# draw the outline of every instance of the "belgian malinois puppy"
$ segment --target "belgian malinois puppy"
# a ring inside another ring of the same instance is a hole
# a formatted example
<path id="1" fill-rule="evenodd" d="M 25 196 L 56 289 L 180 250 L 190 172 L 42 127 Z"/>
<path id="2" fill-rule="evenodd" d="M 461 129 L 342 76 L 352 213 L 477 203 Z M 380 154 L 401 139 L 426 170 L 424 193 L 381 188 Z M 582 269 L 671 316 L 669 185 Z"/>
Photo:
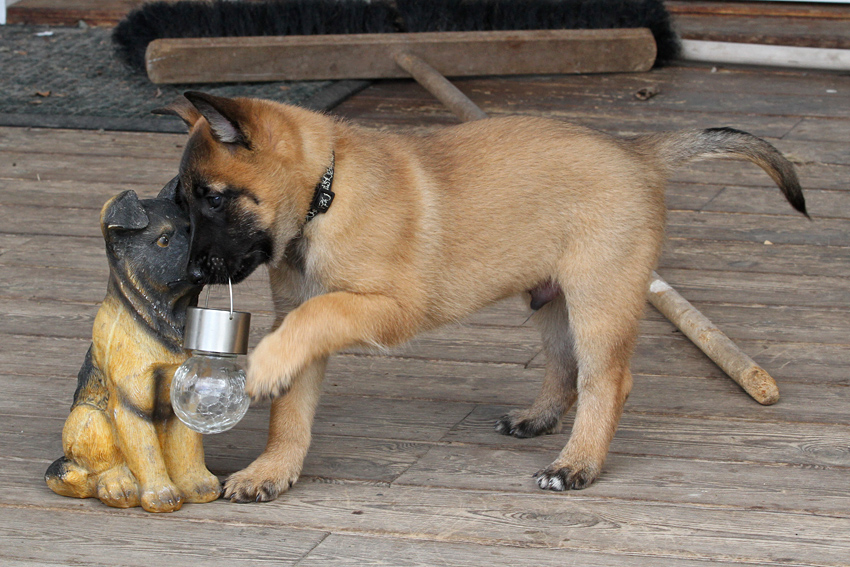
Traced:
<path id="1" fill-rule="evenodd" d="M 277 319 L 274 330 L 261 341 L 249 359 L 247 391 L 255 397 L 274 396 L 269 441 L 263 455 L 225 482 L 225 497 L 238 502 L 272 500 L 297 480 L 310 442 L 310 432 L 326 361 L 333 352 L 356 345 L 387 347 L 409 339 L 422 330 L 460 320 L 486 305 L 525 292 L 534 306 L 548 361 L 541 393 L 530 409 L 511 413 L 496 424 L 499 432 L 524 438 L 553 431 L 574 402 L 579 402 L 570 440 L 556 461 L 536 475 L 541 489 L 583 489 L 599 475 L 632 383 L 629 366 L 649 279 L 661 249 L 665 222 L 664 185 L 672 168 L 693 158 L 742 157 L 759 165 L 774 179 L 793 206 L 805 213 L 804 200 L 793 166 L 765 141 L 732 128 L 686 131 L 620 139 L 560 121 L 526 117 L 487 119 L 420 135 L 379 134 L 315 112 L 262 100 L 221 98 L 190 92 L 161 113 L 177 114 L 191 127 L 180 169 L 180 194 L 192 220 L 193 234 L 190 273 L 206 284 L 241 280 L 262 263 L 268 264 Z"/>
<path id="2" fill-rule="evenodd" d="M 65 423 L 62 436 L 64 454 L 51 465 L 44 476 L 49 487 L 60 495 L 83 498 L 96 497 L 108 505 L 121 508 L 139 506 L 150 512 L 169 512 L 179 509 L 184 502 L 208 502 L 219 497 L 222 485 L 205 467 L 201 435 L 188 429 L 173 414 L 170 402 L 170 385 L 175 369 L 188 358 L 182 346 L 187 307 L 196 303 L 200 287 L 188 280 L 187 273 L 190 245 L 190 221 L 175 201 L 176 180 L 165 187 L 157 199 L 139 200 L 133 191 L 126 191 L 108 201 L 102 210 L 101 222 L 110 270 L 107 294 L 95 318 L 92 343 L 79 374 L 71 412 Z"/>

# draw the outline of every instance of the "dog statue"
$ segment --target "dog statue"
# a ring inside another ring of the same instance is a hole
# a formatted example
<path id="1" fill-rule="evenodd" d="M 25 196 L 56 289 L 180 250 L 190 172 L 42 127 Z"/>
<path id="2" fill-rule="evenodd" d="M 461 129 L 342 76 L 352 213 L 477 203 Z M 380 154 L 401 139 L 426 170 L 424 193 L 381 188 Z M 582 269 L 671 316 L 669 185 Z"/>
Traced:
<path id="1" fill-rule="evenodd" d="M 80 498 L 97 497 L 106 505 L 123 508 L 141 506 L 148 512 L 178 511 L 184 502 L 209 502 L 220 497 L 221 483 L 205 466 L 201 435 L 190 430 L 171 412 L 170 387 L 174 372 L 188 357 L 182 347 L 187 306 L 196 305 L 200 287 L 186 278 L 190 239 L 189 220 L 175 201 L 176 180 L 166 186 L 156 199 L 139 200 L 133 191 L 126 191 L 109 200 L 101 211 L 101 227 L 105 240 L 110 273 L 106 296 L 95 318 L 92 342 L 81 369 L 71 411 L 62 433 L 64 455 L 51 464 L 44 476 L 48 486 L 57 494 Z"/>
<path id="2" fill-rule="evenodd" d="M 225 497 L 235 501 L 271 500 L 290 487 L 298 477 L 310 440 L 310 430 L 328 355 L 353 345 L 387 347 L 413 338 L 418 332 L 459 320 L 501 299 L 523 293 L 536 310 L 533 318 L 541 329 L 547 364 L 541 392 L 531 407 L 505 416 L 495 427 L 502 433 L 524 438 L 558 430 L 563 415 L 575 404 L 577 409 L 569 441 L 554 462 L 536 475 L 539 488 L 558 491 L 585 488 L 599 475 L 633 382 L 629 367 L 650 277 L 661 251 L 665 226 L 664 188 L 671 171 L 680 164 L 702 158 L 734 158 L 752 161 L 768 173 L 794 208 L 805 214 L 805 201 L 793 165 L 765 140 L 731 128 L 678 131 L 622 139 L 560 121 L 531 117 L 510 117 L 479 120 L 420 135 L 375 132 L 319 113 L 263 100 L 219 97 L 191 91 L 162 112 L 176 114 L 191 127 L 181 164 L 178 191 L 193 224 L 189 277 L 205 283 L 238 282 L 263 262 L 268 266 L 277 319 L 275 327 L 250 354 L 246 391 L 254 397 L 274 397 L 267 449 L 254 463 L 225 481 Z"/>

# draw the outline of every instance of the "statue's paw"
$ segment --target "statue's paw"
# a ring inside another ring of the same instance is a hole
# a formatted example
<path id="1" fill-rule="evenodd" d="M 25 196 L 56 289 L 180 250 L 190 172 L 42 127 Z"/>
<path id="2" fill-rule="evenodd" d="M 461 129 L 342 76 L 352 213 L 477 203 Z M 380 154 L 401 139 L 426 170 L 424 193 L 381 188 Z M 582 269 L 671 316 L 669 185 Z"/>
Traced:
<path id="1" fill-rule="evenodd" d="M 140 505 L 139 489 L 137 481 L 131 471 L 124 465 L 120 465 L 107 470 L 99 475 L 96 489 L 98 498 L 105 504 L 112 507 L 125 508 L 136 507 Z"/>
<path id="2" fill-rule="evenodd" d="M 142 492 L 141 499 L 141 505 L 145 511 L 156 513 L 161 513 L 172 512 L 180 509 L 184 501 L 184 498 L 181 492 L 175 485 L 170 482 L 162 482 L 162 483 L 145 487 Z"/>
<path id="3" fill-rule="evenodd" d="M 222 488 L 221 484 L 218 478 L 207 470 L 204 469 L 180 479 L 177 483 L 187 503 L 206 503 L 218 499 L 221 494 Z"/>

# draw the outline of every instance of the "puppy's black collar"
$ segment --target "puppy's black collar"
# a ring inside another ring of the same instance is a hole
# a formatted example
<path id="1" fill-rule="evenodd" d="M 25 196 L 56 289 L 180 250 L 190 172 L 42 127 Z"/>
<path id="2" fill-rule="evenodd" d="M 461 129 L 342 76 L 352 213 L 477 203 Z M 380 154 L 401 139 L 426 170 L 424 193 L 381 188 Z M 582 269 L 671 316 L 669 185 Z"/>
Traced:
<path id="1" fill-rule="evenodd" d="M 313 219 L 316 215 L 325 213 L 330 207 L 333 201 L 335 194 L 331 189 L 334 176 L 335 154 L 333 151 L 330 165 L 316 186 L 310 208 L 307 213 L 305 223 Z"/>

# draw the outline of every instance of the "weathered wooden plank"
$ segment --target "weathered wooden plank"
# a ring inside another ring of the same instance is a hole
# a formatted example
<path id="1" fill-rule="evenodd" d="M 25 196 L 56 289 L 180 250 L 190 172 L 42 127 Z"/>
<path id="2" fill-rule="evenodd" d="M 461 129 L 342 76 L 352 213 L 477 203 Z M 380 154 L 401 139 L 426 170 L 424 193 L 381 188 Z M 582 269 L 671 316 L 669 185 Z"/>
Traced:
<path id="1" fill-rule="evenodd" d="M 602 475 L 592 487 L 592 496 L 626 500 L 634 498 L 643 500 L 816 513 L 850 519 L 850 497 L 845 488 L 848 471 L 842 468 L 821 468 L 798 466 L 776 466 L 761 464 L 700 460 L 698 465 L 691 460 L 670 459 L 659 457 L 640 457 L 612 454 L 606 462 Z M 433 446 L 427 454 L 397 479 L 393 485 L 402 485 L 534 494 L 539 489 L 530 474 L 549 465 L 554 456 L 515 449 L 493 449 L 474 446 L 441 446 Z"/>
<path id="2" fill-rule="evenodd" d="M 830 246 L 850 246 L 850 240 L 847 236 L 850 221 L 846 218 L 824 218 L 818 215 L 818 209 L 812 209 L 816 225 L 801 215 L 791 216 L 792 209 L 788 207 L 780 220 L 773 215 L 755 214 L 744 216 L 723 212 L 724 208 L 734 210 L 736 201 L 729 205 L 727 200 L 727 206 L 711 207 L 702 211 L 673 210 L 668 215 L 668 234 L 672 237 L 753 241 L 762 242 L 768 240 L 776 244 L 810 244 Z M 0 222 L 5 233 L 20 234 L 40 234 L 57 236 L 100 237 L 99 209 L 89 208 L 51 207 L 8 205 L 0 204 Z M 778 208 L 780 204 L 780 196 L 778 192 L 773 196 L 765 195 L 764 199 Z M 850 200 L 849 191 L 842 200 Z M 826 210 L 821 214 L 831 216 L 830 211 Z"/>
<path id="3" fill-rule="evenodd" d="M 64 154 L 31 154 L 13 151 L 2 151 L 0 155 L 0 178 L 29 180 L 34 181 L 59 181 L 68 180 L 82 182 L 114 182 L 118 184 L 133 183 L 148 184 L 155 192 L 178 173 L 179 155 L 171 157 L 155 155 L 146 158 L 136 157 L 115 156 L 92 160 L 83 160 L 79 156 Z"/>
<path id="4" fill-rule="evenodd" d="M 86 161 L 96 157 L 172 158 L 177 159 L 181 156 L 186 139 L 186 135 L 136 132 L 114 132 L 0 127 L 0 151 L 33 154 L 59 154 L 74 156 Z M 799 122 L 784 139 L 768 136 L 768 140 L 795 161 L 847 164 L 850 157 L 843 139 L 833 140 L 834 136 L 845 130 L 842 120 L 827 121 L 812 118 Z M 610 120 L 604 129 L 616 133 L 631 124 L 646 123 L 646 133 L 671 127 L 643 115 L 630 117 L 636 122 L 628 121 L 630 113 L 623 111 L 621 116 Z M 468 81 L 467 93 L 501 94 L 501 85 L 488 83 L 485 79 Z M 382 99 L 381 109 L 393 105 L 395 100 L 386 98 L 390 93 L 370 97 L 374 101 Z M 541 88 L 549 83 L 542 78 L 537 78 L 526 83 L 529 89 Z M 578 85 L 588 90 L 588 96 L 599 96 L 598 89 L 589 88 L 586 80 Z M 432 105 L 434 101 L 424 91 L 418 103 Z M 636 90 L 649 83 L 642 77 L 631 86 Z M 418 125 L 417 114 L 412 114 L 408 120 L 412 128 Z M 409 107 L 409 98 L 392 93 Z M 602 125 L 603 116 L 586 116 Z M 544 114 L 531 108 L 522 113 Z M 700 117 L 701 113 L 689 111 L 688 116 Z M 815 125 L 807 135 L 806 123 Z M 447 125 L 454 124 L 455 120 L 446 120 Z M 359 101 L 358 109 L 366 105 Z M 385 112 L 378 112 L 378 116 L 386 116 Z M 5 185 L 0 179 L 0 189 Z M 57 180 L 53 186 L 63 183 Z"/>
<path id="5" fill-rule="evenodd" d="M 408 52 L 422 58 L 446 77 L 494 75 L 635 72 L 648 71 L 655 63 L 656 43 L 647 29 L 599 29 L 413 33 L 202 38 L 158 38 L 149 44 L 146 55 L 146 70 L 151 81 L 158 84 L 228 82 L 256 82 L 282 80 L 372 79 L 407 77 L 407 73 L 395 63 L 393 56 L 399 52 Z M 464 57 L 457 57 L 457 52 L 464 52 Z"/>
<path id="6" fill-rule="evenodd" d="M 799 213 L 795 212 L 783 199 L 777 199 L 776 190 L 767 188 L 727 186 L 702 207 L 702 211 L 736 213 L 746 213 L 796 217 Z M 806 190 L 805 194 L 807 209 L 816 222 L 826 219 L 839 219 L 848 220 L 850 216 L 850 191 L 831 191 Z M 696 208 L 689 205 L 681 206 L 682 197 L 668 194 L 667 202 L 669 207 L 683 210 Z M 776 223 L 782 223 L 785 219 L 776 219 Z M 819 228 L 812 225 L 811 229 L 815 230 Z"/>
<path id="7" fill-rule="evenodd" d="M 795 217 L 785 216 L 779 217 L 768 215 L 719 213 L 708 211 L 670 211 L 668 215 L 667 233 L 670 238 L 704 239 L 761 242 L 769 241 L 775 244 L 805 244 L 821 246 L 850 246 L 850 240 L 847 236 L 850 220 L 839 218 L 816 218 L 813 222 L 802 215 Z"/>
<path id="8" fill-rule="evenodd" d="M 710 160 L 691 163 L 675 171 L 670 179 L 674 182 L 704 183 L 709 180 L 713 183 L 718 184 L 769 188 L 774 187 L 771 181 L 761 169 L 754 165 L 746 162 L 723 160 Z M 847 190 L 847 179 L 850 174 L 850 166 L 835 164 L 825 164 L 802 163 L 795 165 L 804 190 L 810 189 L 831 190 Z M 777 188 L 777 200 L 783 199 Z"/>
<path id="9" fill-rule="evenodd" d="M 402 440 L 315 435 L 302 474 L 311 477 L 389 483 L 406 470 L 428 450 L 428 444 Z M 43 475 L 49 463 L 62 455 L 61 435 L 64 419 L 45 417 L 40 419 L 0 416 L 0 459 L 37 462 L 42 468 L 41 474 L 28 479 L 46 490 L 43 484 Z M 205 437 L 206 466 L 215 474 L 225 476 L 244 468 L 260 455 L 265 445 L 266 432 L 255 429 L 246 429 L 239 427 L 218 435 Z M 0 496 L 0 503 L 15 504 L 14 500 Z"/>
<path id="10" fill-rule="evenodd" d="M 845 311 L 799 307 L 757 307 L 741 305 L 720 305 L 696 302 L 696 307 L 722 328 L 732 338 L 797 342 L 818 342 L 834 344 L 846 344 L 850 331 L 850 319 Z M 536 352 L 539 340 L 537 332 L 533 327 L 512 327 L 507 330 L 496 327 L 476 325 L 449 325 L 438 330 L 424 333 L 407 344 L 389 350 L 391 354 L 417 357 L 521 363 L 527 363 Z M 97 309 L 95 305 L 40 301 L 0 299 L 0 307 L 6 315 L 0 323 L 0 333 L 81 338 L 90 336 L 93 319 Z M 671 330 L 669 323 L 659 314 L 649 310 L 641 328 L 643 333 L 662 334 Z M 270 328 L 273 317 L 270 313 L 254 313 L 252 338 L 256 339 Z M 469 358 L 464 354 L 472 349 Z"/>
<path id="11" fill-rule="evenodd" d="M 585 551 L 524 547 L 520 548 L 471 544 L 461 544 L 388 537 L 378 537 L 331 534 L 299 562 L 299 567 L 331 567 L 354 566 L 417 567 L 425 565 L 450 565 L 454 567 L 479 567 L 483 565 L 517 566 L 538 565 L 573 567 L 584 567 L 590 565 L 601 567 L 703 567 L 703 561 L 644 555 L 618 555 Z M 716 562 L 717 567 L 728 567 L 734 563 Z M 752 564 L 756 567 L 766 567 L 766 565 Z"/>
<path id="12" fill-rule="evenodd" d="M 748 445 L 754 445 L 758 458 L 764 439 L 749 433 L 745 423 L 743 433 L 719 452 L 712 451 L 706 456 L 700 455 L 697 444 L 679 448 L 679 455 L 667 456 L 666 445 L 683 444 L 677 439 L 638 443 L 639 447 L 655 452 L 644 453 L 615 444 L 610 453 L 602 477 L 593 492 L 594 497 L 633 499 L 660 502 L 704 504 L 830 514 L 847 517 L 845 485 L 846 467 L 792 461 L 785 466 L 776 466 L 772 460 L 729 458 L 729 454 L 745 454 Z M 502 437 L 487 427 L 478 437 L 493 439 L 488 443 L 462 435 L 452 437 L 458 444 L 434 446 L 407 441 L 315 434 L 304 468 L 303 477 L 338 481 L 349 480 L 449 488 L 531 493 L 537 491 L 530 474 L 549 464 L 565 441 L 564 434 L 547 438 L 547 447 L 529 441 Z M 37 427 L 19 431 L 0 431 L 4 446 L 0 461 L 11 461 L 7 467 L 23 468 L 10 463 L 36 462 L 42 470 L 25 481 L 41 484 L 44 469 L 61 451 L 61 419 L 42 419 Z M 262 451 L 265 441 L 264 433 L 242 428 L 205 439 L 207 465 L 216 475 L 225 476 L 244 468 Z M 24 428 L 23 422 L 17 422 L 2 418 L 11 427 Z M 0 500 L 14 503 L 0 493 Z M 694 437 L 706 431 L 698 430 L 692 433 Z M 10 488 L 17 484 L 10 478 Z"/>
<path id="13" fill-rule="evenodd" d="M 799 565 L 842 565 L 850 547 L 848 520 L 820 515 L 698 505 L 656 503 L 637 500 L 627 501 L 593 497 L 589 492 L 562 494 L 520 494 L 398 486 L 373 486 L 356 483 L 331 484 L 303 481 L 275 503 L 252 506 L 233 505 L 222 501 L 182 509 L 177 517 L 199 522 L 220 522 L 223 517 L 238 518 L 239 526 L 255 530 L 265 528 L 294 528 L 341 533 L 494 546 L 556 548 L 564 552 L 573 551 L 703 560 L 789 563 Z M 10 493 L 29 502 L 44 502 L 48 497 L 53 508 L 67 509 L 71 507 L 114 517 L 144 512 L 108 509 L 98 503 L 58 497 L 41 488 L 15 478 L 39 469 L 22 462 L 29 470 L 10 471 L 0 489 L 0 499 L 6 499 Z"/>
<path id="14" fill-rule="evenodd" d="M 664 3 L 669 12 L 677 16 L 681 14 L 704 14 L 734 16 L 749 16 L 756 15 L 766 17 L 781 18 L 829 19 L 844 20 L 850 19 L 850 12 L 840 5 L 783 3 L 777 2 L 768 3 L 756 2 L 712 2 L 672 0 Z"/>
<path id="15" fill-rule="evenodd" d="M 213 530 L 209 524 L 186 521 L 186 514 L 152 515 L 136 510 L 126 510 L 112 514 L 91 513 L 91 505 L 86 503 L 83 514 L 75 510 L 55 510 L 26 507 L 3 506 L 0 515 L 0 538 L 4 543 L 0 552 L 0 561 L 5 565 L 35 565 L 39 564 L 93 566 L 97 565 L 150 566 L 154 556 L 156 565 L 195 566 L 202 563 L 244 566 L 261 564 L 294 565 L 327 536 L 325 532 L 301 529 L 288 529 L 285 538 L 271 537 L 252 526 L 215 522 Z M 197 506 L 189 504 L 184 510 Z"/>
<path id="16" fill-rule="evenodd" d="M 629 107 L 646 109 L 675 106 L 678 113 L 687 114 L 704 112 L 721 113 L 730 110 L 736 114 L 774 114 L 764 110 L 782 106 L 778 115 L 804 117 L 825 114 L 834 119 L 848 118 L 832 111 L 843 111 L 841 92 L 828 92 L 848 84 L 848 78 L 829 73 L 808 73 L 803 70 L 778 69 L 716 68 L 694 63 L 682 62 L 646 73 L 629 73 L 612 75 L 572 76 L 568 75 L 458 78 L 452 81 L 480 106 L 505 108 L 517 106 L 533 112 L 547 112 L 551 109 L 564 109 L 563 101 L 567 98 L 588 106 L 596 100 L 598 110 L 610 107 L 625 115 Z M 428 101 L 428 97 L 421 89 L 410 83 L 383 82 L 374 85 L 356 97 L 380 97 L 388 105 L 382 108 L 389 111 L 397 98 L 411 97 Z M 649 85 L 659 86 L 660 94 L 646 102 L 633 97 L 635 91 Z M 737 96 L 740 106 L 710 106 L 711 97 L 720 97 L 727 103 Z M 356 105 L 361 101 L 351 100 L 342 105 Z M 815 101 L 826 103 L 818 108 Z M 383 112 L 390 117 L 395 113 Z M 686 105 L 676 103 L 685 100 Z"/>
<path id="17" fill-rule="evenodd" d="M 679 416 L 628 413 L 623 416 L 611 447 L 612 453 L 697 459 L 720 460 L 828 467 L 850 467 L 850 427 L 843 425 L 811 424 L 796 424 L 790 426 L 752 421 L 694 418 Z M 497 420 L 511 408 L 504 406 L 491 406 L 479 405 L 466 419 L 451 429 L 442 440 L 446 442 L 482 445 L 497 448 L 522 448 L 526 450 L 548 449 L 553 460 L 567 442 L 570 422 L 566 422 L 565 432 L 531 439 L 499 438 L 493 436 L 493 428 Z"/>
<path id="18" fill-rule="evenodd" d="M 419 399 L 346 395 L 330 392 L 322 397 L 313 432 L 318 435 L 370 438 L 395 441 L 436 442 L 452 427 L 468 415 L 475 408 L 471 402 L 442 400 L 436 401 Z M 77 381 L 71 377 L 64 379 L 29 375 L 24 378 L 5 372 L 0 375 L 0 386 L 10 394 L 0 400 L 0 414 L 5 417 L 39 417 L 63 420 L 67 418 Z M 237 439 L 249 434 L 260 438 L 257 442 L 264 441 L 268 423 L 268 402 L 253 407 L 239 424 L 235 438 L 230 433 L 208 439 L 224 440 L 217 444 L 222 447 L 237 443 Z M 61 423 L 58 429 L 54 427 L 42 433 L 61 431 Z M 37 396 L 31 396 L 36 391 L 41 393 Z"/>
<path id="19" fill-rule="evenodd" d="M 473 410 L 473 404 L 496 404 L 515 408 L 528 407 L 538 390 L 543 375 L 540 371 L 516 369 L 512 372 L 497 372 L 498 368 L 454 368 L 456 376 L 466 369 L 466 383 L 446 375 L 448 371 L 410 362 L 394 366 L 387 364 L 377 366 L 387 372 L 358 372 L 362 364 L 332 366 L 313 431 L 316 435 L 363 438 L 409 442 L 436 442 Z M 777 430 L 804 423 L 850 426 L 846 409 L 850 396 L 846 388 L 815 384 L 782 383 L 782 403 L 764 409 L 756 405 L 725 377 L 706 379 L 683 376 L 650 376 L 637 374 L 633 391 L 625 410 L 627 414 L 665 416 L 669 418 L 725 420 L 729 430 L 735 430 L 737 421 L 773 423 Z M 67 417 L 76 383 L 73 376 L 50 378 L 2 373 L 0 383 L 7 397 L 0 401 L 0 413 L 7 418 L 50 418 L 62 421 Z M 212 443 L 225 446 L 244 444 L 260 451 L 268 424 L 268 407 L 252 407 L 232 438 L 228 435 L 212 438 Z M 673 456 L 692 458 L 708 458 L 698 445 L 692 445 L 693 454 Z M 60 421 L 39 434 L 56 435 L 62 430 Z M 481 433 L 492 437 L 491 424 L 483 426 Z M 665 454 L 657 445 L 651 454 Z M 495 436 L 490 442 L 498 445 L 501 440 Z M 695 434 L 702 427 L 694 426 Z"/>
<path id="20" fill-rule="evenodd" d="M 494 92 L 485 91 L 494 97 L 490 105 L 474 100 L 491 116 L 535 115 L 559 119 L 616 134 L 627 136 L 679 129 L 700 128 L 730 125 L 757 135 L 779 137 L 784 135 L 799 122 L 799 118 L 768 115 L 740 115 L 729 113 L 694 112 L 680 113 L 670 109 L 645 108 L 622 110 L 615 106 L 604 106 L 596 105 L 589 108 L 582 101 L 568 97 L 559 101 L 550 108 L 538 109 L 532 99 L 537 100 L 536 93 L 532 90 L 527 93 L 529 100 L 518 101 L 514 106 L 501 106 L 502 100 Z M 426 99 L 424 90 L 420 98 L 412 97 L 393 100 L 379 94 L 358 96 L 354 107 L 346 107 L 347 102 L 335 109 L 335 113 L 353 120 L 360 125 L 379 130 L 393 131 L 406 130 L 423 133 L 442 126 L 456 124 L 458 119 L 433 99 Z M 621 96 L 634 96 L 632 92 Z"/>
<path id="21" fill-rule="evenodd" d="M 800 122 L 800 117 L 826 117 L 843 123 L 850 115 L 842 103 L 840 88 L 847 84 L 847 78 L 813 77 L 815 83 L 808 83 L 806 73 L 782 70 L 766 81 L 764 74 L 740 70 L 723 70 L 714 73 L 711 67 L 679 67 L 648 74 L 603 75 L 590 77 L 500 78 L 457 79 L 452 82 L 491 116 L 529 113 L 568 118 L 577 123 L 604 118 L 614 131 L 630 124 L 640 125 L 637 131 L 654 131 L 682 127 L 708 127 L 725 125 L 746 129 L 758 135 L 781 138 Z M 451 120 L 450 115 L 417 86 L 391 82 L 373 87 L 337 108 L 335 112 L 359 120 L 363 117 L 378 122 L 383 118 L 393 121 L 406 118 L 408 123 L 415 123 L 419 114 L 426 123 L 438 117 L 442 123 Z M 661 93 L 648 101 L 637 100 L 633 93 L 646 86 L 656 86 Z M 771 87 L 780 90 L 767 93 Z M 618 129 L 616 120 L 623 120 Z"/>
<path id="22" fill-rule="evenodd" d="M 105 2 L 98 0 L 74 0 L 70 2 L 57 3 L 53 0 L 24 0 L 8 7 L 7 23 L 75 26 L 81 19 L 89 25 L 102 26 L 115 26 L 132 8 L 141 4 L 143 0 L 109 0 Z"/>
<path id="23" fill-rule="evenodd" d="M 240 527 L 284 527 L 461 543 L 539 547 L 623 554 L 657 555 L 674 558 L 789 562 L 800 565 L 840 565 L 848 550 L 848 519 L 820 515 L 701 505 L 659 503 L 636 500 L 627 501 L 594 497 L 589 492 L 564 494 L 542 493 L 519 494 L 430 488 L 425 490 L 418 486 L 371 486 L 358 483 L 325 484 L 303 480 L 277 502 L 255 506 L 240 506 L 220 501 L 199 506 L 186 506 L 174 517 L 203 522 L 220 522 L 222 518 L 238 518 Z M 48 503 L 54 509 L 82 509 L 109 517 L 135 515 L 144 516 L 144 512 L 109 509 L 96 502 L 59 497 L 30 480 L 44 464 L 21 462 L 9 470 L 7 461 L 0 461 L 6 481 L 0 487 L 0 502 L 11 497 L 42 506 Z"/>
<path id="24" fill-rule="evenodd" d="M 6 151 L 32 153 L 56 153 L 74 155 L 89 159 L 97 157 L 132 157 L 148 159 L 162 157 L 180 157 L 187 135 L 159 133 L 35 128 L 0 127 L 0 151 Z M 163 107 L 172 100 L 162 100 Z"/>
<path id="25" fill-rule="evenodd" d="M 761 274 L 757 277 L 736 272 L 667 268 L 664 272 L 666 279 L 691 301 L 754 306 L 834 308 L 844 308 L 850 288 L 847 278 L 839 277 L 781 274 Z M 84 269 L 41 268 L 25 266 L 0 272 L 0 297 L 7 299 L 45 300 L 75 303 L 99 303 L 104 297 L 108 271 L 104 260 L 103 264 Z M 532 313 L 522 298 L 518 296 L 491 306 L 471 316 L 467 322 L 477 325 L 516 326 L 531 326 L 533 321 Z M 272 308 L 266 270 L 259 270 L 249 278 L 235 287 L 235 298 L 240 309 L 255 312 L 270 312 Z M 210 306 L 227 304 L 226 292 L 219 286 L 214 286 Z M 647 317 L 654 321 L 662 320 L 649 311 Z M 205 301 L 205 291 L 200 300 Z M 659 332 L 654 328 L 646 331 Z"/>
<path id="26" fill-rule="evenodd" d="M 663 277 L 665 268 L 725 270 L 754 274 L 770 273 L 779 274 L 814 274 L 838 277 L 850 277 L 850 248 L 782 244 L 778 246 L 771 246 L 755 242 L 733 242 L 709 239 L 705 240 L 691 240 L 679 237 L 669 237 L 666 242 L 658 271 Z"/>
<path id="27" fill-rule="evenodd" d="M 2 228 L 3 232 L 92 235 L 92 227 L 98 227 L 97 218 L 86 211 L 88 222 L 81 227 L 68 213 L 88 208 L 98 213 L 108 199 L 126 190 L 134 190 L 140 198 L 154 198 L 161 188 L 147 184 L 126 184 L 91 182 L 41 182 L 29 180 L 0 180 L 0 204 L 3 208 Z M 679 210 L 766 214 L 796 217 L 799 213 L 791 209 L 775 188 L 761 187 L 744 187 L 678 182 L 669 186 L 666 198 L 668 209 Z M 825 191 L 807 189 L 805 193 L 809 210 L 815 218 L 848 218 L 850 207 L 850 191 L 832 190 Z"/>
<path id="28" fill-rule="evenodd" d="M 105 297 L 109 271 L 105 258 L 90 266 L 80 266 L 76 268 L 57 268 L 18 266 L 0 271 L 0 297 L 15 299 L 25 299 L 59 301 L 78 303 L 99 303 Z M 238 309 L 252 312 L 271 311 L 272 307 L 270 296 L 267 271 L 261 268 L 234 288 L 234 302 Z M 225 286 L 211 286 L 209 305 L 213 307 L 220 306 L 227 306 L 229 302 Z M 203 305 L 206 301 L 207 292 L 205 289 L 199 298 Z"/>
<path id="29" fill-rule="evenodd" d="M 9 205 L 0 204 L 0 221 L 3 232 L 14 234 L 42 234 L 60 237 L 67 236 L 102 237 L 100 226 L 100 211 L 92 208 L 81 209 L 72 207 L 48 207 Z"/>
<path id="30" fill-rule="evenodd" d="M 41 181 L 26 179 L 0 179 L 0 205 L 32 206 L 44 209 L 55 208 L 91 209 L 99 212 L 108 199 L 126 190 L 134 190 L 140 198 L 154 198 L 161 188 L 150 184 L 104 182 L 56 181 Z"/>
<path id="31" fill-rule="evenodd" d="M 726 270 L 684 269 L 672 267 L 664 269 L 664 277 L 690 300 L 731 304 L 790 306 L 802 306 L 832 308 L 843 306 L 850 288 L 847 278 L 822 275 L 807 275 L 762 273 L 755 277 L 744 272 Z M 9 299 L 45 299 L 85 303 L 98 303 L 104 296 L 108 271 L 105 258 L 99 258 L 95 261 L 82 262 L 73 268 L 56 268 L 24 265 L 0 271 L 0 296 Z M 470 318 L 470 323 L 506 326 L 519 326 L 526 323 L 531 312 L 523 300 L 519 296 L 481 311 Z M 251 311 L 272 311 L 267 271 L 261 269 L 235 287 L 236 300 L 241 309 Z M 216 286 L 211 305 L 220 305 L 227 300 L 223 290 Z"/>
<path id="32" fill-rule="evenodd" d="M 669 268 L 664 270 L 664 279 L 691 301 L 782 306 L 806 306 L 828 308 L 844 308 L 850 293 L 850 282 L 845 278 L 814 275 L 778 274 L 761 274 L 757 277 L 730 271 L 712 271 L 700 269 L 681 269 Z"/>
<path id="33" fill-rule="evenodd" d="M 800 120 L 787 135 L 787 140 L 825 140 L 837 142 L 850 142 L 850 128 L 845 120 L 824 118 L 807 117 Z"/>
<path id="34" fill-rule="evenodd" d="M 845 49 L 850 48 L 850 42 L 846 30 L 847 22 L 840 19 L 786 18 L 766 18 L 758 15 L 729 17 L 722 15 L 718 16 L 681 14 L 674 18 L 682 38 L 739 43 L 782 45 Z"/>

